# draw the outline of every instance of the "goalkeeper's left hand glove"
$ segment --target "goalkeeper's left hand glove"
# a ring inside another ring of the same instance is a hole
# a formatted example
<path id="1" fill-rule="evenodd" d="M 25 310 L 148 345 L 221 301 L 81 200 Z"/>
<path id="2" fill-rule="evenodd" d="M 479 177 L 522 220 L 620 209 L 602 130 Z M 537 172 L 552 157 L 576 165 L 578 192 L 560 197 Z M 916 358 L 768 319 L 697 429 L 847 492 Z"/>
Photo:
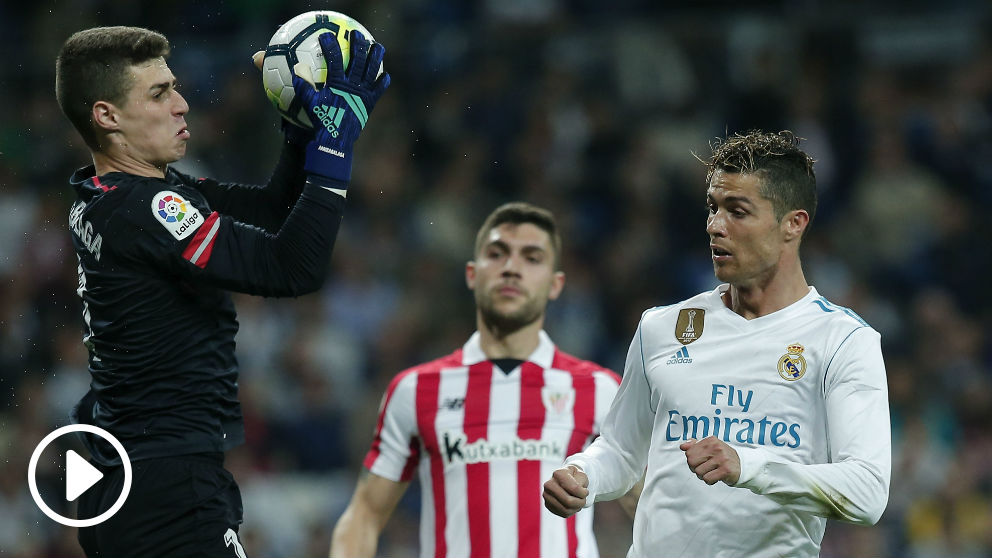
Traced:
<path id="1" fill-rule="evenodd" d="M 351 174 L 353 145 L 364 127 L 373 108 L 390 83 L 389 73 L 377 76 L 386 49 L 378 43 L 370 44 L 360 32 L 352 30 L 350 39 L 351 59 L 346 72 L 343 66 L 342 57 L 336 37 L 330 33 L 321 34 L 318 38 L 327 66 L 326 82 L 320 90 L 293 73 L 293 82 L 295 93 L 301 101 L 315 129 L 314 139 L 307 144 L 304 169 L 311 176 L 327 178 L 342 182 L 349 182 Z"/>

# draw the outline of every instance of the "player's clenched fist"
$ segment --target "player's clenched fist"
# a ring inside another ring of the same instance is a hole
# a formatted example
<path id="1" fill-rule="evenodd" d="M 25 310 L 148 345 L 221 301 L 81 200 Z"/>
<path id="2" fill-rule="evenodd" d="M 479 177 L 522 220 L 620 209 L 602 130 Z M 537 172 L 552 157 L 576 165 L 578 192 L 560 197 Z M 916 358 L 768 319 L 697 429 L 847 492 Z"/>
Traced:
<path id="1" fill-rule="evenodd" d="M 692 440 L 682 443 L 679 447 L 685 454 L 688 466 L 693 473 L 710 486 L 721 480 L 731 486 L 736 484 L 740 476 L 740 461 L 737 452 L 730 446 L 713 435 L 698 441 Z"/>
<path id="2" fill-rule="evenodd" d="M 569 466 L 555 471 L 550 479 L 544 485 L 543 496 L 546 508 L 553 513 L 562 517 L 569 517 L 582 509 L 585 505 L 588 494 L 588 476 L 575 466 Z"/>

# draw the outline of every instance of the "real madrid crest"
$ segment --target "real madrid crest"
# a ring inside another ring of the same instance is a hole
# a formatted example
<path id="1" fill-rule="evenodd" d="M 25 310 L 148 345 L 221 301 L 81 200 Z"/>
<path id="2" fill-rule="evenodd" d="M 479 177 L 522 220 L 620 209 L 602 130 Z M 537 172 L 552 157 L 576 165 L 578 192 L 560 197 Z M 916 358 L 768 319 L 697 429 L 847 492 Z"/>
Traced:
<path id="1" fill-rule="evenodd" d="M 802 355 L 805 349 L 800 343 L 795 343 L 788 346 L 787 353 L 780 358 L 777 365 L 778 372 L 782 378 L 788 381 L 795 381 L 801 378 L 805 373 L 807 366 L 806 360 Z"/>
<path id="2" fill-rule="evenodd" d="M 675 329 L 675 337 L 682 345 L 687 345 L 698 339 L 703 333 L 705 310 L 697 308 L 685 308 L 680 310 Z"/>

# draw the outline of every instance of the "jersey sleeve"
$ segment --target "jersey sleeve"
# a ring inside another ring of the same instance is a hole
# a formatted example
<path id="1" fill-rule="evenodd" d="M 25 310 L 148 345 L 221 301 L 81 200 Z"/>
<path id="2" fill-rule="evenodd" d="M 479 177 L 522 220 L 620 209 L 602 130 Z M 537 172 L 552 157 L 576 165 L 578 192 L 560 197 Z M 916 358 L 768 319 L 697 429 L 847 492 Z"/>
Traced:
<path id="1" fill-rule="evenodd" d="M 383 397 L 372 445 L 364 460 L 364 466 L 373 474 L 398 482 L 410 481 L 416 468 L 420 450 L 416 413 L 416 374 L 410 373 L 394 378 Z"/>
<path id="2" fill-rule="evenodd" d="M 275 233 L 244 223 L 210 208 L 206 201 L 194 191 L 162 181 L 146 181 L 130 189 L 123 206 L 113 214 L 114 248 L 125 260 L 133 259 L 177 280 L 205 284 L 233 291 L 265 296 L 296 296 L 314 291 L 320 287 L 326 274 L 345 203 L 344 197 L 312 184 L 306 184 L 302 193 L 280 229 Z"/>
<path id="3" fill-rule="evenodd" d="M 643 318 L 628 349 L 622 381 L 606 416 L 600 436 L 585 450 L 566 459 L 565 464 L 577 466 L 587 474 L 589 481 L 586 508 L 595 502 L 615 499 L 626 494 L 643 475 L 650 443 L 655 412 L 650 388 L 645 375 L 641 340 Z"/>
<path id="4" fill-rule="evenodd" d="M 306 180 L 303 164 L 304 154 L 301 148 L 285 142 L 278 162 L 267 183 L 263 185 L 252 185 L 236 183 L 222 182 L 209 178 L 197 178 L 177 172 L 181 179 L 190 186 L 200 191 L 211 208 L 240 222 L 261 228 L 271 233 L 278 232 L 300 195 Z"/>
<path id="5" fill-rule="evenodd" d="M 785 462 L 760 448 L 738 448 L 741 461 L 741 475 L 737 485 L 768 497 L 792 509 L 859 524 L 875 524 L 884 510 L 888 499 L 891 463 L 891 439 L 886 379 L 879 334 L 870 328 L 862 327 L 852 332 L 840 345 L 825 371 L 824 390 L 830 464 L 805 464 Z"/>

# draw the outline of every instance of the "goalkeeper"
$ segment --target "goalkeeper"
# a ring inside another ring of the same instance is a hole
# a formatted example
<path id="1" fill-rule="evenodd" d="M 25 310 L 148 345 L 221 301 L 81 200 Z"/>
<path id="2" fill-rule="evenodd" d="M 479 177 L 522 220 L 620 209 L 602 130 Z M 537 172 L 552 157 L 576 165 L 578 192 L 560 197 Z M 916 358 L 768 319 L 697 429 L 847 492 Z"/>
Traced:
<path id="1" fill-rule="evenodd" d="M 298 296 L 318 290 L 325 279 L 351 176 L 351 154 L 363 125 L 342 98 L 326 87 L 319 90 L 295 77 L 294 89 L 311 116 L 316 133 L 283 123 L 285 140 L 277 166 L 265 186 L 243 185 L 186 175 L 169 166 L 185 155 L 187 143 L 195 133 L 184 121 L 189 108 L 166 61 L 171 49 L 163 34 L 136 27 L 98 27 L 74 33 L 64 44 L 56 62 L 56 92 L 59 104 L 89 148 L 94 163 L 75 172 L 69 180 L 78 197 L 70 211 L 71 238 L 79 261 L 79 286 L 92 387 L 72 412 L 74 422 L 97 425 L 113 434 L 124 446 L 134 469 L 132 490 L 122 509 L 105 523 L 80 529 L 78 538 L 87 556 L 173 556 L 180 557 L 245 556 L 236 534 L 243 515 L 239 488 L 223 464 L 225 451 L 244 442 L 243 418 L 237 396 L 238 367 L 234 352 L 238 324 L 229 291 L 265 296 Z M 351 41 L 351 64 L 345 70 L 336 40 L 327 33 L 319 38 L 328 66 L 328 85 L 359 97 L 369 113 L 390 83 L 388 73 L 376 78 L 385 50 L 354 32 Z M 102 440 L 85 439 L 92 463 L 103 471 L 105 479 L 79 497 L 78 517 L 91 518 L 108 509 L 121 492 L 124 471 L 117 453 Z M 314 113 L 317 106 L 335 107 L 347 113 L 333 138 Z"/>

